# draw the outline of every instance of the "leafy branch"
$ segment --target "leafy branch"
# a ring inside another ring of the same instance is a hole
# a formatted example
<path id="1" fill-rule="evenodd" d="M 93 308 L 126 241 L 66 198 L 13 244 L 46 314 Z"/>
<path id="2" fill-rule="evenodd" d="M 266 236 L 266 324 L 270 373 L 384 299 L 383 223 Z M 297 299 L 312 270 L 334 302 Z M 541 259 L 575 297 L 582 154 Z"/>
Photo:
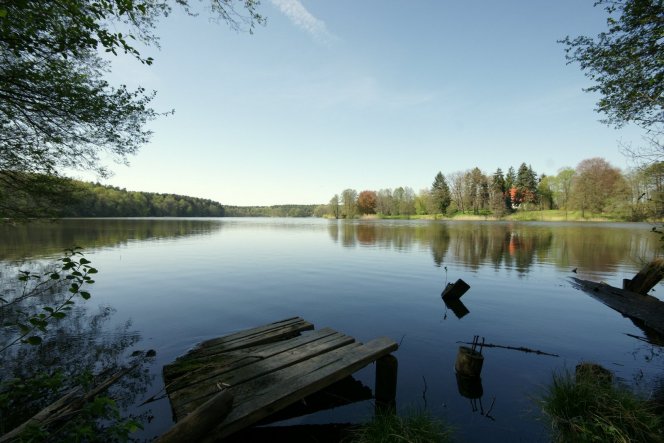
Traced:
<path id="1" fill-rule="evenodd" d="M 79 296 L 84 300 L 88 300 L 92 296 L 86 288 L 95 282 L 91 275 L 98 273 L 97 269 L 91 266 L 91 261 L 84 257 L 80 247 L 76 247 L 65 249 L 64 257 L 59 260 L 59 268 L 42 274 L 25 271 L 19 271 L 18 280 L 24 283 L 22 294 L 10 302 L 2 299 L 3 303 L 0 307 L 0 312 L 17 303 L 27 298 L 38 295 L 55 285 L 69 284 L 68 293 L 64 300 L 52 306 L 43 306 L 40 312 L 31 314 L 18 309 L 18 319 L 13 323 L 5 324 L 4 326 L 17 327 L 20 335 L 0 349 L 0 354 L 17 343 L 24 343 L 32 345 L 38 345 L 42 343 L 42 337 L 38 334 L 45 334 L 51 321 L 57 321 L 65 317 L 75 303 L 74 299 Z M 35 282 L 34 286 L 30 286 L 30 282 Z"/>

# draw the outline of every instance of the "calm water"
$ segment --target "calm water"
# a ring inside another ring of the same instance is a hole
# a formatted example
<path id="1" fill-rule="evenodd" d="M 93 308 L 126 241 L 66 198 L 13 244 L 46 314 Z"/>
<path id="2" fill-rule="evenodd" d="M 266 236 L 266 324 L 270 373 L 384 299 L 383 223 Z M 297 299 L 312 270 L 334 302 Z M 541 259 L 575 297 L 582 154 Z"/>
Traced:
<path id="1" fill-rule="evenodd" d="M 302 316 L 319 327 L 330 326 L 364 341 L 384 335 L 402 343 L 399 352 L 398 406 L 402 409 L 425 408 L 455 426 L 457 441 L 548 441 L 548 429 L 539 414 L 537 398 L 555 370 L 573 369 L 580 360 L 591 360 L 606 366 L 627 383 L 645 392 L 660 379 L 664 365 L 659 348 L 637 339 L 644 334 L 629 321 L 570 285 L 571 269 L 578 268 L 578 276 L 619 286 L 623 278 L 632 276 L 645 260 L 658 253 L 659 239 L 646 224 L 576 224 L 398 221 L 333 221 L 314 219 L 170 219 L 148 220 L 118 219 L 110 220 L 69 220 L 56 223 L 0 228 L 0 252 L 5 278 L 20 262 L 58 257 L 62 249 L 76 244 L 85 247 L 87 256 L 100 271 L 88 307 L 111 306 L 117 310 L 111 320 L 119 325 L 131 319 L 131 327 L 142 336 L 137 348 L 158 350 L 152 370 L 157 377 L 139 402 L 161 390 L 160 368 L 204 339 L 293 316 Z M 561 355 L 557 358 L 500 349 L 485 349 L 481 399 L 470 400 L 460 394 L 453 367 L 459 341 L 470 341 L 477 334 L 491 343 L 532 348 Z M 372 404 L 365 402 L 289 421 L 295 423 L 355 422 L 371 417 Z M 439 295 L 446 282 L 461 278 L 472 287 L 461 299 L 470 313 L 460 319 L 444 305 Z M 162 400 L 134 410 L 154 415 L 143 436 L 157 435 L 171 425 L 168 401 Z M 374 386 L 372 366 L 356 374 L 368 386 Z M 659 285 L 654 295 L 664 294 Z"/>

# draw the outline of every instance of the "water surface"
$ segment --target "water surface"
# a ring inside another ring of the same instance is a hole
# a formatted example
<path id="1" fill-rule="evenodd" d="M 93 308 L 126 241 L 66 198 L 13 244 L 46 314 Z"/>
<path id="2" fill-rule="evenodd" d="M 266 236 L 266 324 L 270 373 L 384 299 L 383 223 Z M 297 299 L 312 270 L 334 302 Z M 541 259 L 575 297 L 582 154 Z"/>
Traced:
<path id="1" fill-rule="evenodd" d="M 118 325 L 130 319 L 143 338 L 137 347 L 157 349 L 157 360 L 152 368 L 157 377 L 145 396 L 161 390 L 160 368 L 202 340 L 289 317 L 301 316 L 319 327 L 329 326 L 364 341 L 385 335 L 402 344 L 399 350 L 398 406 L 403 409 L 426 409 L 455 426 L 458 441 L 548 441 L 548 428 L 540 415 L 537 399 L 554 372 L 572 368 L 583 359 L 599 362 L 638 390 L 648 392 L 664 369 L 660 348 L 637 339 L 645 334 L 624 317 L 572 287 L 568 278 L 574 275 L 619 286 L 622 278 L 631 277 L 644 262 L 659 252 L 660 239 L 644 224 L 387 221 L 334 221 L 315 219 L 90 219 L 0 227 L 1 255 L 5 277 L 23 261 L 57 258 L 65 247 L 80 244 L 99 271 L 88 306 L 113 306 Z M 471 341 L 474 335 L 485 337 L 487 342 L 535 349 L 561 355 L 557 358 L 500 349 L 486 349 L 480 398 L 466 398 L 467 388 L 458 387 L 453 368 L 459 341 Z M 372 404 L 366 402 L 291 420 L 287 423 L 357 422 L 372 416 Z M 446 282 L 461 278 L 472 287 L 461 299 L 470 313 L 460 319 L 441 302 L 440 294 Z M 155 418 L 147 426 L 143 436 L 153 436 L 170 427 L 170 412 L 166 399 L 134 410 L 150 409 Z M 360 371 L 356 377 L 373 387 L 374 377 L 372 366 Z"/>

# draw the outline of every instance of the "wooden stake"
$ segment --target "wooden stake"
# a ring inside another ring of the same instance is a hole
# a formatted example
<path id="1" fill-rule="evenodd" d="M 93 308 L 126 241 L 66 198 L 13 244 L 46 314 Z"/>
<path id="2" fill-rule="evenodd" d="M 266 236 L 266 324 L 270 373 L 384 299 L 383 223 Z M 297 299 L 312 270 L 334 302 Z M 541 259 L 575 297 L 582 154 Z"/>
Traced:
<path id="1" fill-rule="evenodd" d="M 397 383 L 398 359 L 390 354 L 380 358 L 376 362 L 376 378 L 375 395 L 377 412 L 383 412 L 387 409 L 396 409 L 396 393 Z"/>

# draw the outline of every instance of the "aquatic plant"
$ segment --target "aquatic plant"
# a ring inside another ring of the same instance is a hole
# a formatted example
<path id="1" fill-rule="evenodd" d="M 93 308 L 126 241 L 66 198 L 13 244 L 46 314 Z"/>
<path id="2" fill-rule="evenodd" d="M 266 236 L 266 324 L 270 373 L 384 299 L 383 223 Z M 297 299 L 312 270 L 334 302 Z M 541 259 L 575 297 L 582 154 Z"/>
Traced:
<path id="1" fill-rule="evenodd" d="M 554 432 L 554 441 L 567 442 L 664 442 L 663 421 L 650 403 L 631 392 L 627 387 L 616 384 L 603 375 L 599 376 L 596 372 L 583 370 L 572 376 L 568 371 L 554 375 L 552 382 L 543 396 L 541 404 L 543 411 L 550 421 Z"/>
<path id="2" fill-rule="evenodd" d="M 425 411 L 410 411 L 401 416 L 391 413 L 383 413 L 375 415 L 371 421 L 361 425 L 352 432 L 350 443 L 401 443 L 405 442 L 416 443 L 443 443 L 451 441 L 452 430 L 445 426 L 442 421 L 433 417 Z"/>

